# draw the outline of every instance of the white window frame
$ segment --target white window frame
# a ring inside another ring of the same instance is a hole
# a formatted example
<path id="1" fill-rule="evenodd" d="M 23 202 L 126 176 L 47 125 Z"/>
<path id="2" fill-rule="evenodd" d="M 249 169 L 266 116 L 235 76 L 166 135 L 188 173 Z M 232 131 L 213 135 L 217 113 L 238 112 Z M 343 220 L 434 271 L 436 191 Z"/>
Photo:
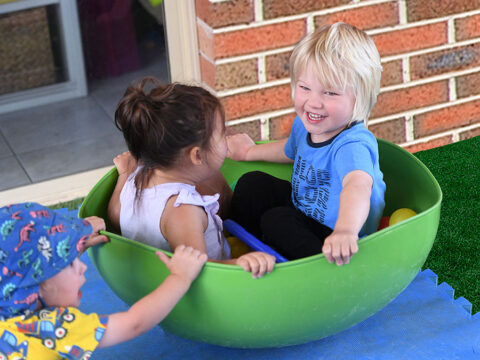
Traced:
<path id="1" fill-rule="evenodd" d="M 18 0 L 0 4 L 0 14 L 4 14 L 39 7 L 51 5 L 58 5 L 59 9 L 60 31 L 67 69 L 67 81 L 31 89 L 0 95 L 0 114 L 87 95 L 87 85 L 77 7 L 74 0 Z M 196 23 L 195 0 L 164 0 L 165 28 L 166 28 L 170 81 L 201 83 L 201 77 Z"/>
<path id="2" fill-rule="evenodd" d="M 195 0 L 163 0 L 165 24 L 167 39 L 167 43 L 169 63 L 170 80 L 173 81 L 201 84 L 201 76 L 199 58 L 199 50 L 197 36 L 197 25 L 195 7 Z"/>

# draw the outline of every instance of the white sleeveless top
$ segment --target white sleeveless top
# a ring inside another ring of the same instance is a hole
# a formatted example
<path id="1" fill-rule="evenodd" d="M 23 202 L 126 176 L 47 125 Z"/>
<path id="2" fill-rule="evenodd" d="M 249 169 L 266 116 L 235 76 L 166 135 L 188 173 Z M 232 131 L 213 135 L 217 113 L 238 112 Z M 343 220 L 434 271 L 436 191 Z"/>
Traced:
<path id="1" fill-rule="evenodd" d="M 137 170 L 129 176 L 120 194 L 121 209 L 120 214 L 120 225 L 122 236 L 168 251 L 172 251 L 170 245 L 161 232 L 160 225 L 160 220 L 168 199 L 172 196 L 178 195 L 173 207 L 185 204 L 203 207 L 208 217 L 208 225 L 204 235 L 208 258 L 218 260 L 230 259 L 230 248 L 223 234 L 223 222 L 217 214 L 219 209 L 218 194 L 212 195 L 200 195 L 193 185 L 181 183 L 167 183 L 143 190 L 140 201 L 135 202 L 136 188 L 134 182 Z"/>

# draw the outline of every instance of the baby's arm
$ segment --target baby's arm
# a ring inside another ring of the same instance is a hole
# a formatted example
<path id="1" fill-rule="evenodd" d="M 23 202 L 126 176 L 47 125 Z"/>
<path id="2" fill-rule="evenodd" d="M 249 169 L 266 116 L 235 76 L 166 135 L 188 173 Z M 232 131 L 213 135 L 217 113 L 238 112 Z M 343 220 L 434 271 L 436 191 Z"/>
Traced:
<path id="1" fill-rule="evenodd" d="M 355 170 L 347 174 L 342 181 L 342 190 L 340 194 L 340 201 L 338 218 L 334 230 L 331 235 L 326 238 L 322 250 L 325 256 L 330 263 L 336 262 L 337 266 L 349 263 L 350 259 L 358 250 L 358 235 L 369 214 L 371 192 L 373 181 L 369 174 L 360 170 Z"/>
<path id="2" fill-rule="evenodd" d="M 126 312 L 116 313 L 109 316 L 108 324 L 105 332 L 99 344 L 99 347 L 108 347 L 134 338 L 147 331 L 152 328 L 164 319 L 187 291 L 194 280 L 198 275 L 207 259 L 206 254 L 192 248 L 181 245 L 177 247 L 171 259 L 162 252 L 156 253 L 159 258 L 167 267 L 170 271 L 170 274 L 157 289 L 137 302 Z"/>
<path id="3" fill-rule="evenodd" d="M 233 160 L 238 161 L 264 161 L 280 163 L 292 163 L 293 161 L 285 155 L 284 148 L 288 138 L 287 138 L 273 142 L 256 145 L 252 139 L 247 134 L 244 133 L 227 136 L 227 140 L 228 152 L 227 156 Z"/>
<path id="4" fill-rule="evenodd" d="M 129 175 L 136 169 L 137 165 L 136 161 L 131 155 L 129 151 L 123 153 L 116 156 L 113 160 L 114 163 L 117 168 L 118 176 L 117 182 L 114 190 L 110 199 L 108 206 L 108 218 L 111 224 L 118 230 L 120 230 L 120 212 L 121 208 L 120 199 L 120 194 L 126 182 Z"/>

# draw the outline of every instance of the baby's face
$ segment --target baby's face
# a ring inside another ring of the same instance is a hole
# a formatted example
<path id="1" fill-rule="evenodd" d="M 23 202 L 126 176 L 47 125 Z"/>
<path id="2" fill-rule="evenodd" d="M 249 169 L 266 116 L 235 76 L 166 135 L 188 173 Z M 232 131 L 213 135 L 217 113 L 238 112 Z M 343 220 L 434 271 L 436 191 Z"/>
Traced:
<path id="1" fill-rule="evenodd" d="M 44 301 L 48 306 L 61 307 L 77 307 L 80 305 L 82 293 L 80 289 L 84 284 L 86 280 L 84 274 L 87 268 L 85 264 L 77 258 L 71 264 L 54 276 L 44 281 L 40 289 L 40 295 Z"/>
<path id="2" fill-rule="evenodd" d="M 349 85 L 344 89 L 333 89 L 323 86 L 318 79 L 315 71 L 311 63 L 308 63 L 305 69 L 299 74 L 297 82 L 295 86 L 294 101 L 295 109 L 306 129 L 310 133 L 312 141 L 316 143 L 322 142 L 328 140 L 338 134 L 349 124 L 352 119 L 355 100 L 352 89 Z"/>

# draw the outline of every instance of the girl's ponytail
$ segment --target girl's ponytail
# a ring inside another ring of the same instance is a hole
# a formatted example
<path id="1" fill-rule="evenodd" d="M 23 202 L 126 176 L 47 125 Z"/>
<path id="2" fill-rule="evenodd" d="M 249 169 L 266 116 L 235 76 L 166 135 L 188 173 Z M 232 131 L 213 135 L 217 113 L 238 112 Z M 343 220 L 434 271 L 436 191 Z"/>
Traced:
<path id="1" fill-rule="evenodd" d="M 224 121 L 224 110 L 218 99 L 203 88 L 175 83 L 164 85 L 152 77 L 145 77 L 138 83 L 128 87 L 115 112 L 115 124 L 122 132 L 128 148 L 130 152 L 142 168 L 138 172 L 136 179 L 137 195 L 145 188 L 154 169 L 159 168 L 168 168 L 176 165 L 180 154 L 186 149 L 193 146 L 199 146 L 206 149 L 210 146 L 210 141 L 215 125 L 215 119 L 219 114 Z"/>

